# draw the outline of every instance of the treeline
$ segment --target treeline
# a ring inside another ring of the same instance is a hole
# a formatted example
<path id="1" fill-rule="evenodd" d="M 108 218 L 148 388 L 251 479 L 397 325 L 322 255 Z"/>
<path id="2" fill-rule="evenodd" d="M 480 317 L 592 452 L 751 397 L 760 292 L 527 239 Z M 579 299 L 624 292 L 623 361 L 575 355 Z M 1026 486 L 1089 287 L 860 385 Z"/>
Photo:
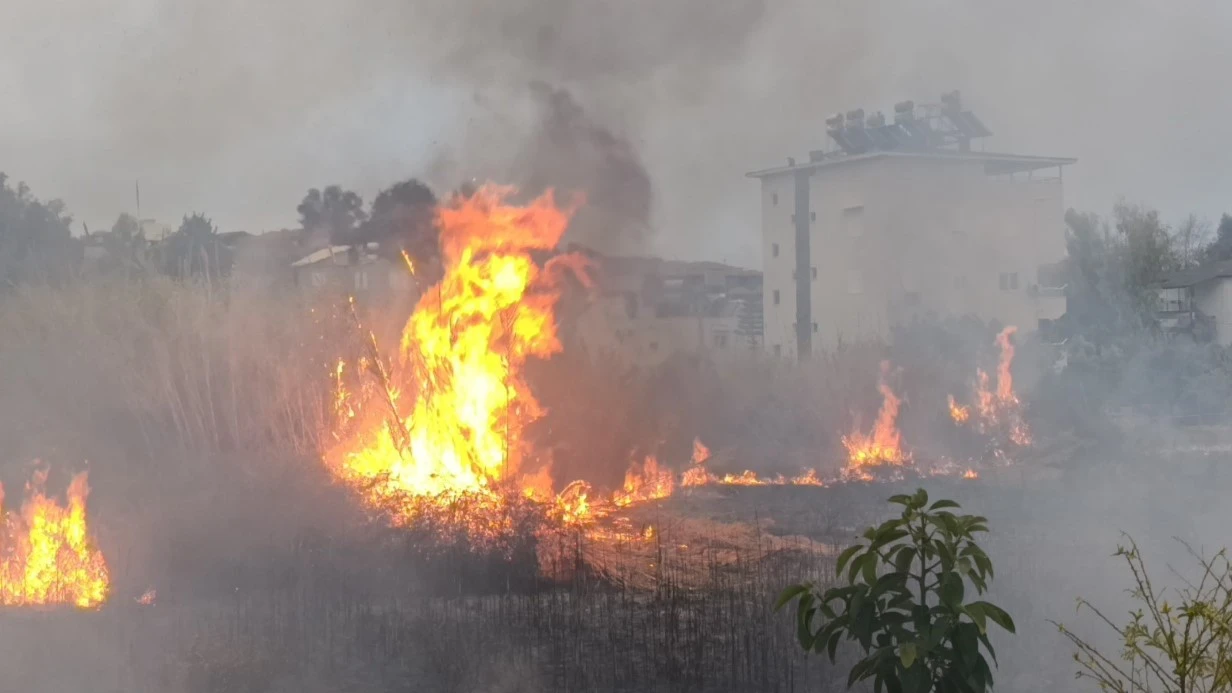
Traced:
<path id="1" fill-rule="evenodd" d="M 205 213 L 193 212 L 184 216 L 176 229 L 163 237 L 151 238 L 139 218 L 122 212 L 109 229 L 92 231 L 83 222 L 81 236 L 72 235 L 73 218 L 64 202 L 58 199 L 44 201 L 34 196 L 26 183 L 11 184 L 7 176 L 0 172 L 0 287 L 13 287 L 24 283 L 63 280 L 79 271 L 87 257 L 86 247 L 96 247 L 102 257 L 94 266 L 102 271 L 128 273 L 155 272 L 179 278 L 228 275 L 233 267 L 238 246 L 252 234 L 241 232 L 223 233 Z M 412 177 L 383 189 L 368 207 L 358 194 L 335 185 L 310 189 L 296 208 L 302 234 L 299 242 L 306 246 L 378 244 L 382 252 L 398 257 L 405 251 L 421 265 L 432 267 L 440 257 L 433 213 L 438 196 L 424 183 Z"/>

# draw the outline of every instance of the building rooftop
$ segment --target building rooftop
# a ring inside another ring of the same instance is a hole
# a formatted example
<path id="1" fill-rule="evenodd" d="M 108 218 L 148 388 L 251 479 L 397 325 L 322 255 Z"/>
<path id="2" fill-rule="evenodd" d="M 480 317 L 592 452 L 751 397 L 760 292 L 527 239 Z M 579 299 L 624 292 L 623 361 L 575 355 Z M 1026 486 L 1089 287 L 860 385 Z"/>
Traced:
<path id="1" fill-rule="evenodd" d="M 1164 278 L 1161 288 L 1166 289 L 1191 287 L 1218 278 L 1232 278 L 1232 260 L 1206 264 L 1201 266 L 1173 273 Z"/>
<path id="2" fill-rule="evenodd" d="M 1022 155 L 1003 153 L 977 152 L 967 152 L 947 150 L 912 151 L 880 150 L 859 154 L 826 156 L 792 165 L 759 170 L 746 173 L 747 178 L 765 178 L 800 171 L 818 169 L 886 157 L 975 162 L 983 162 L 988 175 L 1008 174 L 1075 164 L 1078 159 L 1072 158 Z"/>

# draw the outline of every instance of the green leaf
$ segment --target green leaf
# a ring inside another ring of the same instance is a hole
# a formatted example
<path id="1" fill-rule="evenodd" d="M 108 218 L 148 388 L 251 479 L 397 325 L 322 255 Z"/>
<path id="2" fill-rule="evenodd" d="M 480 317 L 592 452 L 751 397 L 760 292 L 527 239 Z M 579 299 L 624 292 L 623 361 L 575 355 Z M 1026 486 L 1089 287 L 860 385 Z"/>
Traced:
<path id="1" fill-rule="evenodd" d="M 915 644 L 909 642 L 902 644 L 899 648 L 899 655 L 903 668 L 910 668 L 916 659 L 917 654 Z"/>
<path id="2" fill-rule="evenodd" d="M 878 557 L 876 553 L 870 551 L 866 556 L 867 557 L 863 564 L 863 578 L 864 582 L 870 585 L 875 584 L 877 577 Z"/>
<path id="3" fill-rule="evenodd" d="M 835 632 L 830 635 L 827 641 L 826 646 L 827 653 L 832 663 L 835 662 L 837 646 L 842 632 L 836 630 Z"/>
<path id="4" fill-rule="evenodd" d="M 792 585 L 784 589 L 775 603 L 774 610 L 779 611 L 787 604 L 798 597 L 802 594 L 810 591 L 811 585 L 803 582 L 802 584 Z"/>
<path id="5" fill-rule="evenodd" d="M 979 605 L 989 619 L 1011 634 L 1016 632 L 1014 623 L 1010 615 L 1000 608 L 986 601 L 977 601 L 967 606 Z"/>
<path id="6" fill-rule="evenodd" d="M 940 510 L 946 508 L 959 508 L 960 506 L 958 503 L 952 500 L 942 499 L 933 503 L 929 508 L 930 511 Z"/>
<path id="7" fill-rule="evenodd" d="M 972 620 L 978 628 L 981 635 L 986 634 L 986 622 L 987 618 L 983 607 L 982 602 L 974 602 L 964 607 L 964 611 Z"/>
<path id="8" fill-rule="evenodd" d="M 840 575 L 843 571 L 846 564 L 853 556 L 863 548 L 861 544 L 857 544 L 849 547 L 839 554 L 836 564 L 836 573 Z"/>
<path id="9" fill-rule="evenodd" d="M 887 501 L 893 504 L 903 505 L 907 505 L 911 502 L 911 497 L 907 495 L 903 494 L 898 494 L 890 497 Z"/>
<path id="10" fill-rule="evenodd" d="M 909 573 L 911 565 L 917 555 L 916 549 L 912 547 L 903 547 L 894 557 L 894 564 L 896 572 Z"/>

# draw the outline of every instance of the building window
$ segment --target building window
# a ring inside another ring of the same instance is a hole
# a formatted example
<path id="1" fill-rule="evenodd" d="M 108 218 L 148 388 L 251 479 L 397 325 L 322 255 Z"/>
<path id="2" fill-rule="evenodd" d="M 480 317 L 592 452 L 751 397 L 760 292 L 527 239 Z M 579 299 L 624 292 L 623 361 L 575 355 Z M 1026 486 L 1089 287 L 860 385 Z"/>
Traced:
<path id="1" fill-rule="evenodd" d="M 812 267 L 811 270 L 811 276 L 812 280 L 816 280 L 818 276 L 818 272 L 816 267 Z"/>
<path id="2" fill-rule="evenodd" d="M 848 274 L 847 289 L 849 294 L 859 294 L 863 293 L 863 280 L 861 272 L 856 269 L 849 269 Z"/>
<path id="3" fill-rule="evenodd" d="M 772 243 L 772 257 L 779 257 L 779 245 L 776 243 Z"/>
<path id="4" fill-rule="evenodd" d="M 1016 272 L 1010 273 L 1006 273 L 1002 272 L 999 277 L 999 286 L 1002 291 L 1012 291 L 1018 289 L 1018 276 Z"/>
<path id="5" fill-rule="evenodd" d="M 772 346 L 772 350 L 775 357 L 781 356 L 781 345 L 776 344 Z"/>
<path id="6" fill-rule="evenodd" d="M 773 290 L 773 305 L 780 305 L 780 290 Z"/>
<path id="7" fill-rule="evenodd" d="M 713 340 L 715 348 L 724 349 L 727 347 L 727 333 L 715 333 L 713 336 Z"/>
<path id="8" fill-rule="evenodd" d="M 355 286 L 356 290 L 366 290 L 368 287 L 368 277 L 366 271 L 360 270 L 355 273 Z"/>
<path id="9" fill-rule="evenodd" d="M 859 236 L 863 234 L 864 230 L 864 207 L 860 205 L 845 208 L 842 213 L 842 220 L 841 224 L 844 232 L 850 236 Z"/>
<path id="10" fill-rule="evenodd" d="M 775 206 L 779 205 L 778 204 L 778 194 L 773 192 L 772 197 L 772 204 Z"/>

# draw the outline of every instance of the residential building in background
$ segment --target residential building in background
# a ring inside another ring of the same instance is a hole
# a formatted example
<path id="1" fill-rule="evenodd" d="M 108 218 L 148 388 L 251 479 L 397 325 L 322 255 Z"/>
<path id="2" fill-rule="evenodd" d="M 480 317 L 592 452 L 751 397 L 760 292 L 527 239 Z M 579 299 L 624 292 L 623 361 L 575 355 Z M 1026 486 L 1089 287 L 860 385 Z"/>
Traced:
<path id="1" fill-rule="evenodd" d="M 678 353 L 705 354 L 722 359 L 762 351 L 762 273 L 714 262 L 687 262 L 648 257 L 605 256 L 576 246 L 570 249 L 590 256 L 596 289 L 575 321 L 576 338 L 591 355 L 635 365 L 655 365 Z"/>
<path id="2" fill-rule="evenodd" d="M 1166 334 L 1176 336 L 1188 336 L 1199 342 L 1214 342 L 1222 346 L 1232 346 L 1232 261 L 1222 261 L 1207 264 L 1171 274 L 1160 284 L 1157 314 L 1160 327 Z"/>
<path id="3" fill-rule="evenodd" d="M 971 143 L 991 134 L 960 102 L 957 92 L 943 96 L 940 105 L 917 106 L 909 101 L 896 105 L 894 122 L 856 110 L 827 119 L 828 134 L 839 146 L 833 151 L 813 151 L 806 161 L 748 173 L 761 181 L 765 348 L 776 355 L 806 358 L 809 354 L 868 339 L 887 338 L 893 325 L 919 316 L 974 315 L 1031 330 L 1047 326 L 1065 312 L 1064 292 L 1051 268 L 1066 255 L 1062 170 L 1076 159 L 973 151 Z"/>

